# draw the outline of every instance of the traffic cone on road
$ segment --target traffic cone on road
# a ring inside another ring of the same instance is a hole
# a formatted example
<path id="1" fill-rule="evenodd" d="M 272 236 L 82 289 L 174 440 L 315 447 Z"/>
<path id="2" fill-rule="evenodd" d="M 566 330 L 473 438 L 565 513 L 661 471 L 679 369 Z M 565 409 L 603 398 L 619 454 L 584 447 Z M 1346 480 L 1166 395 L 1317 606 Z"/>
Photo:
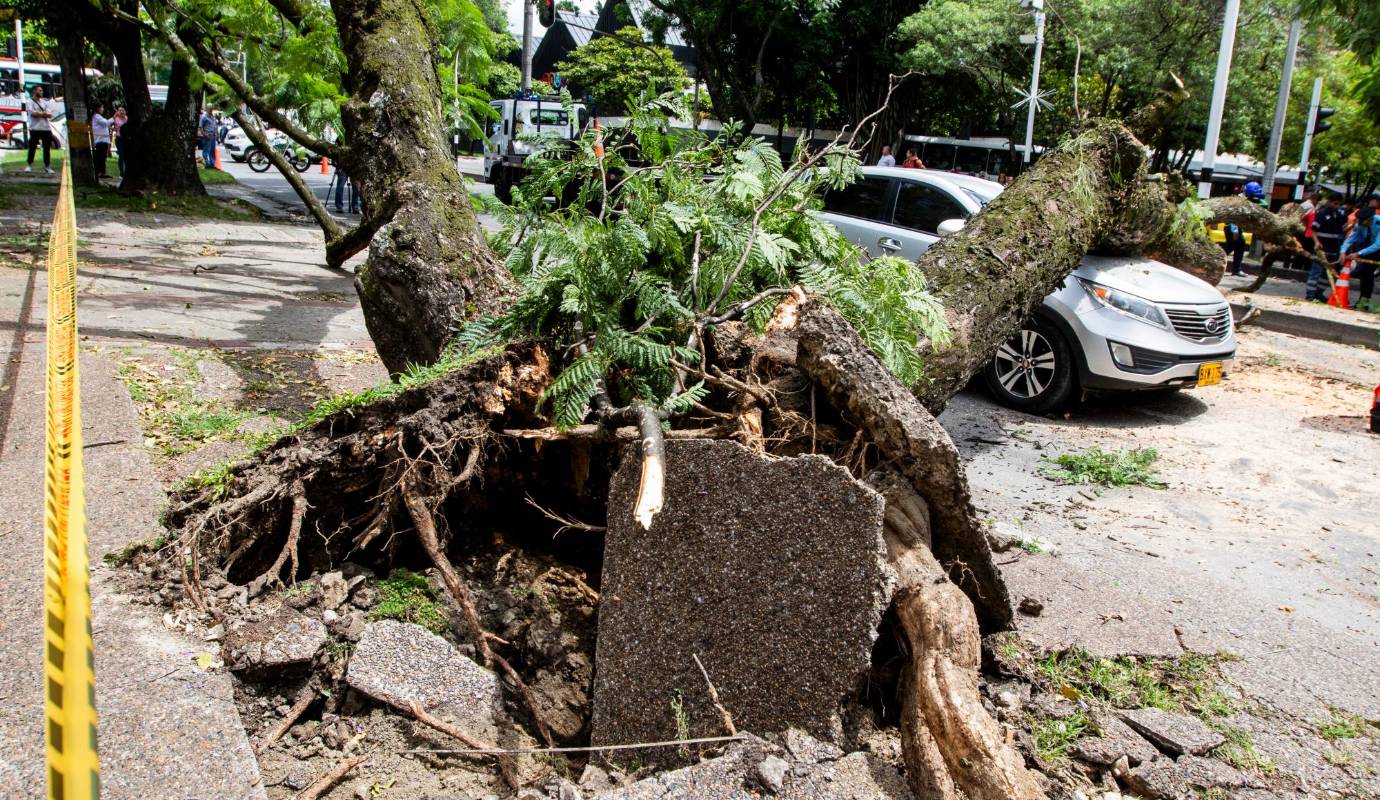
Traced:
<path id="1" fill-rule="evenodd" d="M 1343 308 L 1349 308 L 1349 293 L 1351 266 L 1350 261 L 1346 261 L 1342 265 L 1327 305 Z"/>
<path id="2" fill-rule="evenodd" d="M 326 156 L 322 156 L 320 164 L 320 168 L 321 174 L 328 174 L 328 160 Z"/>
<path id="3" fill-rule="evenodd" d="M 214 148 L 214 168 L 217 170 L 222 170 L 222 163 L 220 149 L 218 146 Z"/>

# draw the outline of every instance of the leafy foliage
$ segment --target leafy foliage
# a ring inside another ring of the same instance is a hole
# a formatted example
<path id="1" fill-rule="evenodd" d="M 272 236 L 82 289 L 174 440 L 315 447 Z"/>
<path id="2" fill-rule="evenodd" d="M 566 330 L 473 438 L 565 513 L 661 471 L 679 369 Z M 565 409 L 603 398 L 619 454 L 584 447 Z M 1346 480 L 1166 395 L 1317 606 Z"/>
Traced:
<path id="1" fill-rule="evenodd" d="M 718 319 L 741 317 L 760 329 L 768 319 L 776 297 L 795 285 L 829 300 L 851 321 L 889 367 L 906 383 L 917 381 L 923 366 L 915 352 L 921 336 L 941 341 L 948 335 L 939 305 L 912 264 L 894 259 L 865 260 L 865 254 L 815 214 L 822 191 L 848 185 L 860 172 L 856 153 L 842 144 L 812 155 L 800 146 L 788 166 L 770 145 L 727 127 L 715 140 L 697 131 L 670 130 L 667 117 L 683 109 L 668 95 L 638 110 L 596 150 L 600 132 L 586 131 L 565 158 L 548 149 L 534 159 L 534 174 L 514 191 L 513 207 L 491 204 L 502 225 L 492 242 L 519 283 L 518 297 L 505 316 L 468 326 L 456 335 L 461 348 L 517 337 L 545 337 L 570 357 L 546 393 L 558 426 L 579 424 L 602 382 L 617 405 L 639 401 L 672 411 L 688 408 L 704 390 L 676 372 L 701 360 L 696 344 Z M 546 196 L 568 199 L 560 209 L 549 209 Z"/>
<path id="2" fill-rule="evenodd" d="M 1112 487 L 1142 485 L 1154 488 L 1163 488 L 1167 485 L 1159 479 L 1154 464 L 1158 459 L 1159 453 L 1153 448 L 1136 449 L 1118 452 L 1092 447 L 1081 453 L 1066 453 L 1057 457 L 1052 464 L 1043 468 L 1045 475 L 1051 479 L 1071 484 L 1087 484 L 1096 483 Z"/>
<path id="3" fill-rule="evenodd" d="M 688 76 L 667 47 L 643 43 L 643 31 L 630 26 L 617 31 L 616 36 L 597 36 L 587 44 L 576 49 L 556 67 L 562 75 L 575 85 L 581 94 L 588 92 L 593 95 L 601 114 L 618 114 L 636 106 L 646 95 L 655 96 L 666 91 L 683 91 L 689 84 Z"/>

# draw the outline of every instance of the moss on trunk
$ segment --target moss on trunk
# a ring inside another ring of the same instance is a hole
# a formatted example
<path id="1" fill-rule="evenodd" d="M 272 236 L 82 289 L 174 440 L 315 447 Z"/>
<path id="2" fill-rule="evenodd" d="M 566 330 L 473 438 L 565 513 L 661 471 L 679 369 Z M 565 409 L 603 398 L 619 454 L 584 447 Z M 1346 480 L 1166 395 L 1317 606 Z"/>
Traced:
<path id="1" fill-rule="evenodd" d="M 341 159 L 363 197 L 366 223 L 374 228 L 366 264 L 357 272 L 356 283 L 370 334 L 385 365 L 395 373 L 412 363 L 431 363 L 441 353 L 456 321 L 496 312 L 506 304 L 510 287 L 509 276 L 484 239 L 447 141 L 435 55 L 438 43 L 424 6 L 412 0 L 333 0 L 332 4 L 349 66 L 346 85 L 350 98 L 341 111 L 349 147 Z"/>

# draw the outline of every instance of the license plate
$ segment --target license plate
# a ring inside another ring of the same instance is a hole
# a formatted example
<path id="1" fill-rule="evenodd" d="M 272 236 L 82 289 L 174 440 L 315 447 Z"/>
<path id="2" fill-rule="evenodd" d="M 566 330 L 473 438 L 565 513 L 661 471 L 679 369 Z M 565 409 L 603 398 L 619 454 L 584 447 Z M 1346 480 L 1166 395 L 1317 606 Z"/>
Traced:
<path id="1" fill-rule="evenodd" d="M 1210 386 L 1220 383 L 1222 375 L 1222 364 L 1219 362 L 1210 362 L 1199 365 L 1197 386 Z"/>

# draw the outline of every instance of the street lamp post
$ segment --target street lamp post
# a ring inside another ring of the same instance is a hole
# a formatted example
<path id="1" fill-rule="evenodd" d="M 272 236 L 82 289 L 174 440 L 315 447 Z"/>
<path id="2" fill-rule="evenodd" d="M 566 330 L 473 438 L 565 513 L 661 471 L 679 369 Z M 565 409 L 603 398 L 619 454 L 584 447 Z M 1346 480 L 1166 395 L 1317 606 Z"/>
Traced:
<path id="1" fill-rule="evenodd" d="M 1044 0 L 1021 0 L 1022 7 L 1034 9 L 1035 13 L 1036 32 L 1034 38 L 1035 51 L 1034 52 L 1032 74 L 1029 95 L 1026 99 L 1028 103 L 1023 162 L 1027 167 L 1032 160 L 1035 117 L 1039 98 L 1039 80 L 1045 27 Z"/>
<path id="2" fill-rule="evenodd" d="M 1273 198 L 1273 192 L 1283 129 L 1286 117 L 1297 46 L 1301 28 L 1301 20 L 1295 19 L 1290 25 L 1281 79 L 1262 181 L 1262 186 L 1266 199 Z"/>
<path id="3" fill-rule="evenodd" d="M 1212 176 L 1214 170 L 1231 63 L 1240 4 L 1240 0 L 1227 0 L 1211 101 L 1209 121 L 1204 149 L 1198 193 L 1201 200 L 1210 197 Z"/>
<path id="4" fill-rule="evenodd" d="M 521 91 L 525 94 L 531 90 L 533 22 L 534 9 L 532 0 L 523 0 L 523 33 L 521 63 Z"/>

